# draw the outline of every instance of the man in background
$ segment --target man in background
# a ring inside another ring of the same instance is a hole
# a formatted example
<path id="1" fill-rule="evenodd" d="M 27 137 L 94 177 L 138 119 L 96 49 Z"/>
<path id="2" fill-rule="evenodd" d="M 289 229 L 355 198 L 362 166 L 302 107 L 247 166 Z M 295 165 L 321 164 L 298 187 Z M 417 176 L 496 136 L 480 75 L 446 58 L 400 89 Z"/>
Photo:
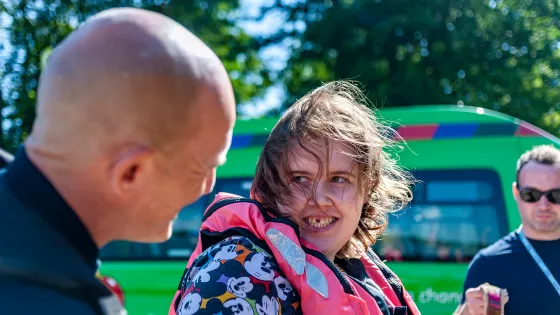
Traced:
<path id="1" fill-rule="evenodd" d="M 552 146 L 544 145 L 536 147 L 522 155 L 517 162 L 517 180 L 513 185 L 513 193 L 520 213 L 522 224 L 521 228 L 511 233 L 477 254 L 470 264 L 464 286 L 465 295 L 463 304 L 457 313 L 464 315 L 486 315 L 483 290 L 481 285 L 485 283 L 507 290 L 509 297 L 504 309 L 506 315 L 549 314 L 560 312 L 560 287 L 557 282 L 560 277 L 560 150 Z"/>

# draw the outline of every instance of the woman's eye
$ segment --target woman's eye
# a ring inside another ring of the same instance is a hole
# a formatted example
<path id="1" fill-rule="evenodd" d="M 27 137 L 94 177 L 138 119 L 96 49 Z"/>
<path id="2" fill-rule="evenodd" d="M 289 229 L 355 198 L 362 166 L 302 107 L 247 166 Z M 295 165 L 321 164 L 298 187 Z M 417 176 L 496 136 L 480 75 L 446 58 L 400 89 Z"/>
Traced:
<path id="1" fill-rule="evenodd" d="M 337 176 L 336 176 L 331 179 L 331 182 L 336 183 L 343 183 L 347 182 L 347 179 L 343 177 Z"/>
<path id="2" fill-rule="evenodd" d="M 294 182 L 299 183 L 306 183 L 308 181 L 306 177 L 302 176 L 295 176 L 293 179 Z"/>

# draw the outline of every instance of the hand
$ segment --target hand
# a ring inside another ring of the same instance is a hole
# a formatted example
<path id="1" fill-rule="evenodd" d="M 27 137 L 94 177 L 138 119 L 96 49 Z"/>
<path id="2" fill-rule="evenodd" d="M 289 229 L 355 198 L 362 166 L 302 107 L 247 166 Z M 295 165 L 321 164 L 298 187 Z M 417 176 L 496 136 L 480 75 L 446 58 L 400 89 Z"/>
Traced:
<path id="1" fill-rule="evenodd" d="M 458 308 L 453 315 L 486 315 L 486 312 L 484 300 L 484 293 L 481 284 L 479 287 L 473 288 L 468 289 L 465 293 L 465 303 Z"/>

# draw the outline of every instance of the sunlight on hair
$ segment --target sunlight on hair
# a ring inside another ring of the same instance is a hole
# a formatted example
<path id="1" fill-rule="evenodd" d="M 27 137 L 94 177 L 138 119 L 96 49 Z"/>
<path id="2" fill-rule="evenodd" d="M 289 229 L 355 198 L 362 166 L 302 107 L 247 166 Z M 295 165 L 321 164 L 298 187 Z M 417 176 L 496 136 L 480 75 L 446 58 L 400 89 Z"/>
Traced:
<path id="1" fill-rule="evenodd" d="M 357 85 L 350 81 L 335 81 L 323 85 L 302 97 L 285 112 L 272 131 L 259 159 L 252 191 L 254 197 L 269 209 L 275 209 L 277 203 L 285 204 L 290 196 L 288 185 L 283 179 L 287 173 L 288 155 L 291 143 L 301 144 L 303 140 L 318 143 L 324 140 L 342 142 L 352 149 L 352 158 L 358 163 L 361 176 L 359 180 L 367 196 L 358 227 L 352 239 L 338 254 L 343 257 L 355 246 L 366 248 L 374 244 L 377 236 L 383 233 L 388 223 L 388 214 L 400 210 L 412 200 L 411 186 L 413 180 L 410 174 L 397 164 L 397 151 L 402 149 L 403 141 L 394 130 L 380 121 L 375 114 L 375 110 Z"/>

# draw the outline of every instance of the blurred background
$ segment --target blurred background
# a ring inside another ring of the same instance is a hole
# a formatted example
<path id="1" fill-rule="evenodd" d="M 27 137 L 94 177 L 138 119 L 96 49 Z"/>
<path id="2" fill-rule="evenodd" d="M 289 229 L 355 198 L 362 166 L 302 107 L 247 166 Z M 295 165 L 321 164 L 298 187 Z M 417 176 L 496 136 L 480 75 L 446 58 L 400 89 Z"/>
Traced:
<path id="1" fill-rule="evenodd" d="M 94 13 L 113 7 L 138 7 L 160 12 L 183 24 L 210 46 L 223 62 L 233 83 L 239 116 L 227 164 L 218 169 L 215 192 L 222 191 L 248 196 L 259 152 L 278 116 L 295 100 L 324 82 L 340 79 L 353 79 L 361 84 L 371 102 L 388 120 L 400 123 L 394 129 L 409 142 L 399 161 L 420 181 L 414 188 L 414 200 L 401 215 L 391 216 L 389 228 L 374 249 L 399 276 L 424 314 L 450 315 L 461 300 L 463 282 L 468 263 L 477 252 L 520 225 L 517 207 L 510 193 L 515 176 L 515 164 L 520 154 L 538 144 L 560 144 L 560 3 L 556 0 L 200 0 L 117 1 L 113 0 L 0 0 L 0 147 L 13 153 L 28 135 L 34 119 L 37 83 L 44 64 L 52 50 L 73 30 Z M 212 200 L 212 194 L 202 198 L 182 211 L 175 223 L 173 238 L 161 244 L 115 242 L 103 248 L 101 273 L 110 279 L 130 314 L 165 315 L 186 262 L 196 244 L 203 213 Z"/>
<path id="2" fill-rule="evenodd" d="M 372 103 L 379 108 L 431 104 L 465 104 L 497 110 L 529 122 L 558 136 L 560 123 L 560 81 L 559 74 L 560 50 L 560 9 L 557 1 L 549 0 L 284 0 L 162 0 L 149 1 L 83 0 L 32 1 L 23 0 L 0 0 L 0 73 L 1 91 L 0 106 L 1 120 L 0 147 L 13 151 L 28 134 L 33 120 L 37 83 L 43 65 L 53 48 L 84 20 L 103 9 L 121 6 L 134 6 L 160 12 L 185 25 L 208 44 L 223 61 L 233 82 L 238 104 L 238 112 L 242 118 L 255 118 L 278 114 L 297 98 L 323 82 L 336 79 L 354 79 L 363 84 Z"/>

